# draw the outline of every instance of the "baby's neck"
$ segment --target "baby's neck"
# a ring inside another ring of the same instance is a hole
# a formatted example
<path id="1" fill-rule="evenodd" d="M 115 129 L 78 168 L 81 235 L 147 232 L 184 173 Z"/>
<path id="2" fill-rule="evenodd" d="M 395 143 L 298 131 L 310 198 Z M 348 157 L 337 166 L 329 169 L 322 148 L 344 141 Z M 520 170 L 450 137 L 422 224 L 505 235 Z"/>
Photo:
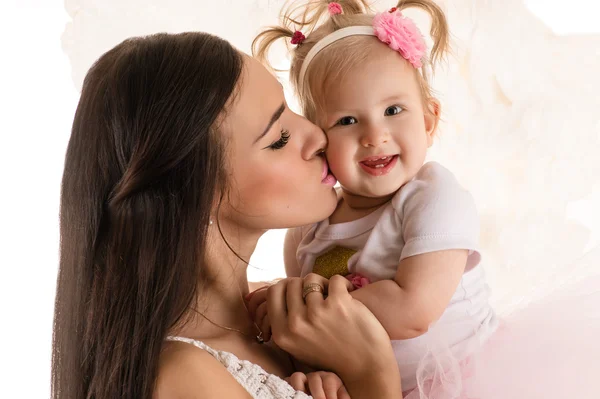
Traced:
<path id="1" fill-rule="evenodd" d="M 342 188 L 341 198 L 336 209 L 330 217 L 328 222 L 331 224 L 343 223 L 357 220 L 373 212 L 389 202 L 395 193 L 382 197 L 366 197 L 351 193 Z"/>

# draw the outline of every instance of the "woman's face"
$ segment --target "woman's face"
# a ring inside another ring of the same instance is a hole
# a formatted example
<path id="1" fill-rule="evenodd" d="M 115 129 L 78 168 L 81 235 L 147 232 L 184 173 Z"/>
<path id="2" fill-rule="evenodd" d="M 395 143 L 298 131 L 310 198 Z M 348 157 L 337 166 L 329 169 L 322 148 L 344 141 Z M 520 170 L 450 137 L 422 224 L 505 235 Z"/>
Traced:
<path id="1" fill-rule="evenodd" d="M 227 173 L 228 191 L 220 210 L 219 218 L 229 220 L 242 228 L 256 230 L 293 227 L 312 223 L 327 218 L 334 210 L 337 202 L 333 185 L 336 181 L 329 173 L 323 152 L 326 146 L 326 137 L 318 127 L 290 110 L 286 104 L 282 86 L 258 61 L 246 56 L 244 60 L 244 70 L 241 77 L 239 91 L 228 112 L 221 127 L 225 140 L 228 157 Z"/>

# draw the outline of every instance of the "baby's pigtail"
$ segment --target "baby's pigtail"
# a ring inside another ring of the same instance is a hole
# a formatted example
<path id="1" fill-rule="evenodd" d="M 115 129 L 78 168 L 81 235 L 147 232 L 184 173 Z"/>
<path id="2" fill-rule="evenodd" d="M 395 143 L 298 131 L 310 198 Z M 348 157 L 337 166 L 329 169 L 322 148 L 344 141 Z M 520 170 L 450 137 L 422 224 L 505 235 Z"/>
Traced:
<path id="1" fill-rule="evenodd" d="M 273 67 L 269 62 L 268 55 L 270 49 L 273 43 L 282 38 L 291 39 L 287 41 L 288 46 L 291 40 L 294 36 L 294 32 L 285 27 L 272 26 L 274 27 L 268 27 L 255 37 L 252 43 L 252 55 L 260 62 L 274 71 L 281 72 L 281 71 Z"/>
<path id="2" fill-rule="evenodd" d="M 431 18 L 431 24 L 430 35 L 433 41 L 433 47 L 429 57 L 432 70 L 434 70 L 438 63 L 445 58 L 450 49 L 449 38 L 449 30 L 447 20 L 443 11 L 433 0 L 400 0 L 397 5 L 397 9 L 401 11 L 410 8 L 418 8 L 428 13 Z"/>

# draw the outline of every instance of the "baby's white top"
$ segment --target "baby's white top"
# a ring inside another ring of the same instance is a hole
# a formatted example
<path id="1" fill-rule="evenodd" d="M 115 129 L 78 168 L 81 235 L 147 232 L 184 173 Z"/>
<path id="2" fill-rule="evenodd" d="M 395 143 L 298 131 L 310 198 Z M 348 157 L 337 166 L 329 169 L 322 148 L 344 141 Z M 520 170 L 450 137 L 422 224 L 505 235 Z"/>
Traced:
<path id="1" fill-rule="evenodd" d="M 436 251 L 454 249 L 468 249 L 469 253 L 465 272 L 447 308 L 441 317 L 428 332 L 416 338 L 392 342 L 401 372 L 403 389 L 410 389 L 416 386 L 415 376 L 420 362 L 449 349 L 454 358 L 463 359 L 494 332 L 498 323 L 495 313 L 488 302 L 489 290 L 480 261 L 481 256 L 478 250 L 479 220 L 473 198 L 458 182 L 451 172 L 439 164 L 431 162 L 424 165 L 415 177 L 401 188 L 389 203 L 363 218 L 350 222 L 330 225 L 328 220 L 292 230 L 292 235 L 297 245 L 296 257 L 301 270 L 297 273 L 303 276 L 310 273 L 321 255 L 326 254 L 336 247 L 345 248 L 346 256 L 356 251 L 347 261 L 347 272 L 363 274 L 373 282 L 385 279 L 394 279 L 401 260 L 408 257 Z M 330 255 L 327 262 L 332 262 Z"/>

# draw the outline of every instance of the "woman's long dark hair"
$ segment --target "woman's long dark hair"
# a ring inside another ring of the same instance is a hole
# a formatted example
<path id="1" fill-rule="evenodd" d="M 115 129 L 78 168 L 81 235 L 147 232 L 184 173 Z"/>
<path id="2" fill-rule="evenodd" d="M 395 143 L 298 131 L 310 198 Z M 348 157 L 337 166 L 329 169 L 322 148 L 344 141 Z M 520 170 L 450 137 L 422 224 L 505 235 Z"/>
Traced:
<path id="1" fill-rule="evenodd" d="M 52 363 L 52 399 L 73 399 L 151 398 L 155 384 L 159 354 L 168 329 L 180 322 L 196 294 L 197 282 L 203 278 L 201 266 L 210 211 L 218 190 L 224 187 L 224 146 L 215 125 L 236 90 L 243 66 L 242 56 L 225 40 L 203 33 L 163 34 L 126 40 L 102 56 L 87 74 L 78 106 L 66 155 L 60 206 L 60 265 L 55 306 Z"/>

